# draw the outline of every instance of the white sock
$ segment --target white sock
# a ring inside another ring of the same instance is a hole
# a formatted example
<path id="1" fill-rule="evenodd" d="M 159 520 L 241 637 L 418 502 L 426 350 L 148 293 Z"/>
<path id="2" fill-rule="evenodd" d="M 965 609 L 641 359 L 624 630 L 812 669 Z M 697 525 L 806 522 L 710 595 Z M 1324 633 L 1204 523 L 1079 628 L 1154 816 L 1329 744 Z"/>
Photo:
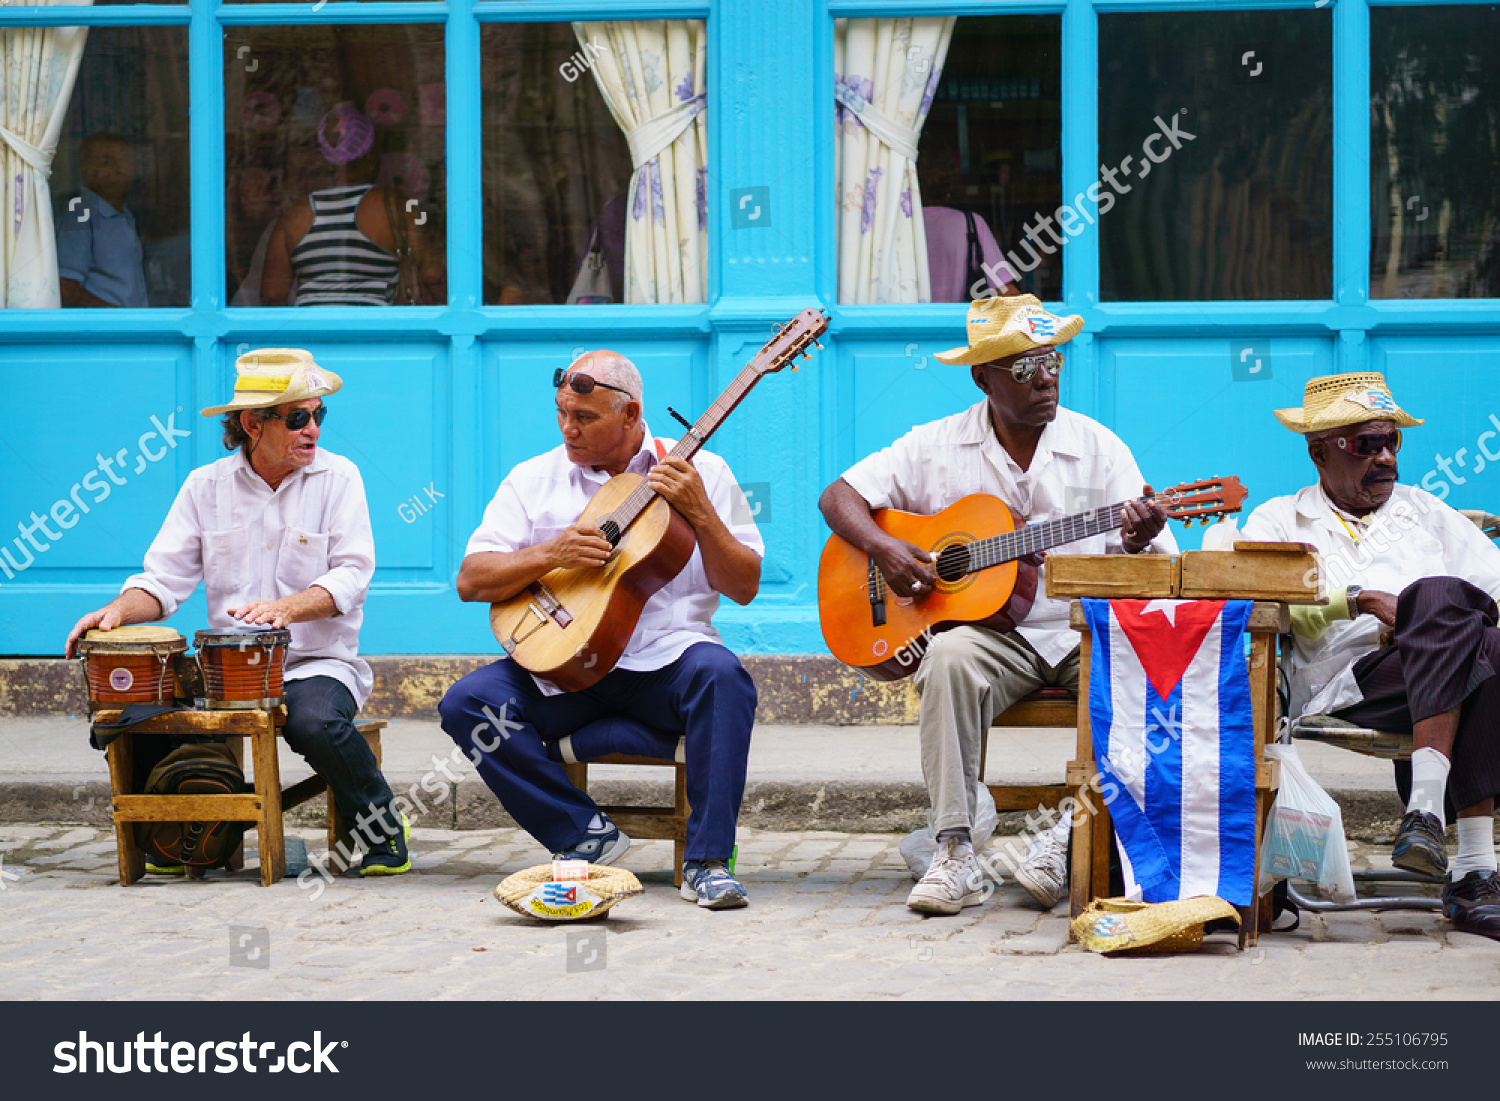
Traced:
<path id="1" fill-rule="evenodd" d="M 589 832 L 601 832 L 604 828 L 604 820 L 601 814 L 595 813 L 587 828 Z"/>
<path id="2" fill-rule="evenodd" d="M 1472 871 L 1497 871 L 1497 862 L 1493 837 L 1493 818 L 1488 816 L 1458 818 L 1457 822 L 1458 844 L 1458 853 L 1452 867 L 1452 878 L 1455 883 Z"/>
<path id="3" fill-rule="evenodd" d="M 1436 749 L 1425 747 L 1414 750 L 1412 757 L 1412 778 L 1411 793 L 1406 812 L 1421 811 L 1435 815 L 1441 824 L 1445 824 L 1444 799 L 1447 781 L 1451 765 L 1449 759 Z"/>

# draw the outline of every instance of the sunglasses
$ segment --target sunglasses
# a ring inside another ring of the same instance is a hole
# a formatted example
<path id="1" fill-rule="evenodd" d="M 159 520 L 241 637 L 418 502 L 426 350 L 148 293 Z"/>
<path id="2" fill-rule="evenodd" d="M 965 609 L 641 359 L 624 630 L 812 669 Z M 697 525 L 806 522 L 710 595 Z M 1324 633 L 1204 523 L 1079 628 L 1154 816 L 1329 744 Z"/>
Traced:
<path id="1" fill-rule="evenodd" d="M 1013 380 L 1019 384 L 1030 383 L 1039 370 L 1044 370 L 1052 377 L 1057 377 L 1064 363 L 1064 355 L 1054 350 L 1043 354 L 1027 356 L 1016 360 L 1010 364 L 1008 369 Z M 999 367 L 992 364 L 987 366 Z"/>
<path id="2" fill-rule="evenodd" d="M 1402 436 L 1399 429 L 1388 433 L 1369 433 L 1348 435 L 1335 437 L 1339 448 L 1348 451 L 1353 455 L 1365 458 L 1376 457 L 1388 449 L 1393 455 L 1398 454 L 1402 443 Z"/>
<path id="3" fill-rule="evenodd" d="M 289 414 L 283 415 L 272 412 L 265 414 L 263 419 L 275 419 L 282 420 L 290 431 L 297 431 L 303 429 L 311 422 L 321 426 L 328 412 L 326 405 L 321 405 L 314 411 L 299 407 Z"/>
<path id="4" fill-rule="evenodd" d="M 634 400 L 633 396 L 628 391 L 621 388 L 600 382 L 590 376 L 575 373 L 569 376 L 568 369 L 558 368 L 554 371 L 553 388 L 560 388 L 566 381 L 572 391 L 580 395 L 586 395 L 594 391 L 597 386 L 624 394 Z"/>

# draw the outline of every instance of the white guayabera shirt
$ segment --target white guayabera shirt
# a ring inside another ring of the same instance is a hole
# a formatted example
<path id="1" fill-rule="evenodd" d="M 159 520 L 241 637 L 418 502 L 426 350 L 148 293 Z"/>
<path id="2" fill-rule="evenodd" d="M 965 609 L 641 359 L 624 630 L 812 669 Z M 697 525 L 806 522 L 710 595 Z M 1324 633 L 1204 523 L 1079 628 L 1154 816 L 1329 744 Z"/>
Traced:
<path id="1" fill-rule="evenodd" d="M 201 582 L 205 582 L 210 629 L 244 629 L 226 611 L 253 600 L 273 600 L 298 593 L 315 584 L 330 592 L 339 612 L 332 618 L 292 624 L 285 680 L 329 675 L 345 685 L 362 708 L 373 687 L 372 669 L 357 655 L 362 608 L 375 567 L 374 544 L 362 478 L 353 462 L 319 447 L 312 463 L 289 474 L 274 492 L 239 451 L 190 473 L 145 557 L 144 571 L 127 579 L 121 589 L 138 588 L 154 595 L 170 618 Z"/>
<path id="2" fill-rule="evenodd" d="M 1452 576 L 1465 580 L 1500 599 L 1500 551 L 1470 520 L 1429 493 L 1416 487 L 1397 484 L 1385 506 L 1360 520 L 1346 514 L 1344 522 L 1319 483 L 1292 495 L 1272 498 L 1254 510 L 1242 531 L 1245 540 L 1311 543 L 1320 557 L 1320 581 L 1325 591 L 1353 585 L 1396 594 L 1423 577 Z M 1359 658 L 1377 647 L 1384 625 L 1372 614 L 1332 623 L 1317 639 L 1296 635 L 1291 682 L 1291 715 L 1327 714 L 1359 703 L 1363 698 L 1352 667 Z"/>
<path id="3" fill-rule="evenodd" d="M 562 444 L 554 449 L 517 465 L 503 480 L 465 550 L 465 556 L 489 552 L 509 553 L 550 540 L 577 521 L 595 492 L 609 480 L 609 474 L 570 461 Z M 686 568 L 647 601 L 616 668 L 637 671 L 659 670 L 677 660 L 694 642 L 723 642 L 711 621 L 721 599 L 706 577 L 700 549 L 695 548 Z M 765 547 L 749 507 L 724 459 L 702 449 L 691 460 L 703 482 L 711 504 L 734 538 L 763 558 Z M 643 420 L 643 444 L 625 470 L 643 476 L 660 461 L 649 428 Z M 548 680 L 533 678 L 545 694 L 557 694 L 561 691 Z M 668 453 L 677 441 L 663 438 L 660 448 Z"/>
<path id="4" fill-rule="evenodd" d="M 886 448 L 855 464 L 841 476 L 873 509 L 892 508 L 929 516 L 966 496 L 981 493 L 999 497 L 1029 524 L 1048 521 L 1140 497 L 1144 480 L 1128 447 L 1111 430 L 1083 415 L 1061 407 L 1042 433 L 1030 468 L 1024 472 L 997 439 L 989 420 L 987 401 L 983 400 L 961 413 L 917 427 Z M 1078 646 L 1078 634 L 1068 626 L 1069 601 L 1045 596 L 1045 565 L 1039 571 L 1036 600 L 1017 630 L 1049 665 L 1057 665 Z M 1124 553 L 1118 526 L 1113 531 L 1050 549 L 1048 553 L 1071 554 Z M 1169 555 L 1178 552 L 1175 540 L 1167 526 L 1145 550 Z"/>

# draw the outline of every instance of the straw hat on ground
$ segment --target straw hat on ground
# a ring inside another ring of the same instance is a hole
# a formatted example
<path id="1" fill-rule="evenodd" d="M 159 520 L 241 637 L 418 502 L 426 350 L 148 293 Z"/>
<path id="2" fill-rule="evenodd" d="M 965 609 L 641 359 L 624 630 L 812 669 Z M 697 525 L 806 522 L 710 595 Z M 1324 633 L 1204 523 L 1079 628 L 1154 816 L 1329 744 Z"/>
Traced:
<path id="1" fill-rule="evenodd" d="M 1204 924 L 1225 917 L 1239 923 L 1239 912 L 1226 901 L 1213 896 L 1200 896 L 1187 899 L 1153 904 L 1119 898 L 1095 900 L 1072 924 L 1073 935 L 1084 948 L 1098 953 L 1137 952 L 1163 953 L 1196 950 L 1202 944 Z"/>
<path id="2" fill-rule="evenodd" d="M 622 869 L 589 864 L 586 879 L 560 881 L 554 878 L 554 865 L 549 863 L 526 869 L 507 877 L 494 890 L 496 898 L 510 909 L 530 917 L 546 921 L 573 921 L 602 915 L 622 899 L 643 893 L 643 887 L 633 874 Z"/>
<path id="3" fill-rule="evenodd" d="M 1399 428 L 1419 426 L 1423 421 L 1409 415 L 1397 405 L 1381 373 L 1365 372 L 1314 377 L 1305 384 L 1302 407 L 1273 411 L 1276 418 L 1288 429 L 1304 435 L 1328 431 L 1376 420 L 1391 420 Z"/>
<path id="4" fill-rule="evenodd" d="M 203 409 L 202 416 L 210 417 L 243 409 L 272 408 L 279 405 L 329 395 L 341 389 L 342 381 L 338 375 L 320 367 L 306 349 L 268 348 L 248 352 L 238 357 L 235 364 L 236 372 L 235 395 L 229 403 Z"/>
<path id="5" fill-rule="evenodd" d="M 981 298 L 970 304 L 967 317 L 968 346 L 938 353 L 934 357 L 944 364 L 966 366 L 986 363 L 1039 348 L 1060 345 L 1070 340 L 1082 330 L 1084 322 L 1080 315 L 1062 317 L 1048 313 L 1034 295 Z"/>

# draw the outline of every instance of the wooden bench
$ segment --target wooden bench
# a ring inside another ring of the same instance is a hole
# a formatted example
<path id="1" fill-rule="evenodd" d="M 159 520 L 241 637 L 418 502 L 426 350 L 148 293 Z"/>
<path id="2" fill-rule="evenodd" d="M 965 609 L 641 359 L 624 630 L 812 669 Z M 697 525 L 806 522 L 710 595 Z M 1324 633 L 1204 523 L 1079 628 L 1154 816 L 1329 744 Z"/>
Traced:
<path id="1" fill-rule="evenodd" d="M 284 812 L 327 792 L 326 780 L 316 774 L 281 790 L 277 736 L 287 717 L 284 706 L 268 710 L 177 711 L 153 717 L 113 739 L 107 750 L 120 881 L 123 886 L 139 881 L 145 873 L 145 854 L 136 843 L 134 822 L 224 820 L 248 822 L 258 832 L 261 886 L 269 886 L 285 876 Z M 173 734 L 186 731 L 224 740 L 243 769 L 245 737 L 251 739 L 254 792 L 235 795 L 150 795 L 133 792 L 133 733 Z M 340 813 L 331 795 L 328 800 L 328 845 L 331 860 L 342 869 L 346 862 L 337 854 L 340 841 L 348 853 L 354 853 L 354 820 Z M 381 757 L 380 731 L 387 725 L 382 721 L 356 723 L 380 764 Z M 100 710 L 92 718 L 105 725 L 117 721 L 119 710 Z M 234 867 L 240 866 L 241 854 L 236 854 Z"/>
<path id="2" fill-rule="evenodd" d="M 1076 728 L 1078 721 L 1078 696 L 1066 688 L 1049 687 L 1040 689 L 1018 701 L 995 718 L 991 727 L 1018 728 Z M 998 811 L 1034 811 L 1040 808 L 1057 809 L 1070 790 L 1066 782 L 1053 784 L 1025 785 L 987 784 Z M 985 775 L 989 730 L 981 736 L 979 775 L 982 782 Z"/>

